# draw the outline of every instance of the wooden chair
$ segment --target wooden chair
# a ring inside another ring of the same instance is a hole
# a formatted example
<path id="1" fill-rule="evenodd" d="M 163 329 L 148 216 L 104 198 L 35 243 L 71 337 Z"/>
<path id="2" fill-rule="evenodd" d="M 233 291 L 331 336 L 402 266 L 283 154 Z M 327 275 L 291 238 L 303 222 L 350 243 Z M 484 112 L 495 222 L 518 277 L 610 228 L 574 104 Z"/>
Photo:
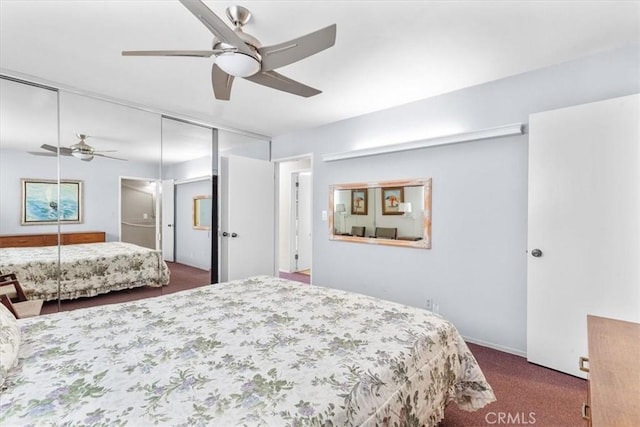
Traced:
<path id="1" fill-rule="evenodd" d="M 376 227 L 375 232 L 375 237 L 377 238 L 396 239 L 397 237 L 397 228 L 385 227 Z"/>
<path id="2" fill-rule="evenodd" d="M 0 287 L 0 295 L 7 295 L 10 299 L 15 300 L 18 296 L 15 287 L 11 286 L 5 287 Z M 9 281 L 17 281 L 17 277 L 14 273 L 4 274 L 0 271 L 0 284 Z"/>
<path id="3" fill-rule="evenodd" d="M 363 237 L 365 236 L 365 227 L 363 226 L 352 226 L 351 233 L 352 236 Z"/>
<path id="4" fill-rule="evenodd" d="M 43 300 L 28 300 L 25 295 L 24 291 L 15 275 L 16 274 L 4 274 L 0 275 L 0 300 L 5 307 L 18 319 L 23 318 L 32 317 L 40 315 L 43 303 Z"/>

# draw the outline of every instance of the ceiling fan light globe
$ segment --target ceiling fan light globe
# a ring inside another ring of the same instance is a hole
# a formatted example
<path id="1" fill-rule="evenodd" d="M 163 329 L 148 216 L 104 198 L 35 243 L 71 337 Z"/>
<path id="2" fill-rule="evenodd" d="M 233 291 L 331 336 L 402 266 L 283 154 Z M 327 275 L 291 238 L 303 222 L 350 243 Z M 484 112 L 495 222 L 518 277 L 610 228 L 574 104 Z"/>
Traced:
<path id="1" fill-rule="evenodd" d="M 227 52 L 217 56 L 216 61 L 217 66 L 228 74 L 237 77 L 248 77 L 260 72 L 260 62 L 251 56 L 242 53 L 234 52 Z"/>
<path id="2" fill-rule="evenodd" d="M 74 151 L 70 154 L 74 157 L 83 160 L 91 159 L 93 156 L 93 155 L 89 153 L 85 153 L 80 151 Z"/>

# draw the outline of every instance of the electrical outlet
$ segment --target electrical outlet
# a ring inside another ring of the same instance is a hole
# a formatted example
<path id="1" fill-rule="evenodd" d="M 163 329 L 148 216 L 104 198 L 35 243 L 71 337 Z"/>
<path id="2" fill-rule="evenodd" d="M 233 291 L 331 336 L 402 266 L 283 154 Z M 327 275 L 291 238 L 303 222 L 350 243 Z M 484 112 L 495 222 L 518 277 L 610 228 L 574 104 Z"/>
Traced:
<path id="1" fill-rule="evenodd" d="M 430 311 L 431 311 L 433 307 L 433 303 L 432 299 L 427 299 L 425 308 Z"/>

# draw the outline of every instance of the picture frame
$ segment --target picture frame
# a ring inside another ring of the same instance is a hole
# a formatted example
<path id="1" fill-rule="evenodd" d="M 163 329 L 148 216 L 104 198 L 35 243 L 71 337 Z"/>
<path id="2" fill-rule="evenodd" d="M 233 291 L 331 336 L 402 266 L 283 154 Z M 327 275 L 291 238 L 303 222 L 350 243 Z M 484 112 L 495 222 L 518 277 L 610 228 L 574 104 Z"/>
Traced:
<path id="1" fill-rule="evenodd" d="M 404 203 L 404 187 L 383 187 L 381 190 L 381 199 L 382 215 L 401 215 L 404 213 L 400 211 L 400 203 Z"/>
<path id="2" fill-rule="evenodd" d="M 30 179 L 22 178 L 21 183 L 22 196 L 21 211 L 21 225 L 43 225 L 60 223 L 71 224 L 83 223 L 83 182 L 78 180 L 60 180 L 60 185 L 57 180 L 37 179 Z"/>
<path id="3" fill-rule="evenodd" d="M 368 200 L 367 196 L 368 192 L 367 188 L 360 189 L 355 189 L 351 190 L 351 215 L 368 215 Z"/>

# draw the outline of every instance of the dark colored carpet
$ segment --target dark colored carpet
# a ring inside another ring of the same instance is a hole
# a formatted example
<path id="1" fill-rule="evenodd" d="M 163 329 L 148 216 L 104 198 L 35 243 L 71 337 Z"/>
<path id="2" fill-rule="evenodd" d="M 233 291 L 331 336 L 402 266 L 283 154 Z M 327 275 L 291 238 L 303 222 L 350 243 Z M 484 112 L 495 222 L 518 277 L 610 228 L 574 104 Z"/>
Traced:
<path id="1" fill-rule="evenodd" d="M 587 397 L 587 382 L 582 379 L 529 363 L 524 358 L 473 344 L 468 344 L 494 391 L 497 401 L 476 412 L 467 412 L 459 410 L 454 404 L 450 404 L 445 412 L 445 418 L 439 427 L 513 426 L 530 425 L 541 427 L 586 427 L 586 423 L 581 417 L 581 408 Z"/>
<path id="2" fill-rule="evenodd" d="M 290 273 L 282 271 L 279 272 L 279 277 L 282 278 L 290 280 L 297 281 L 303 283 L 310 284 L 310 276 L 309 274 L 301 273 L 295 273 L 297 272 Z"/>

